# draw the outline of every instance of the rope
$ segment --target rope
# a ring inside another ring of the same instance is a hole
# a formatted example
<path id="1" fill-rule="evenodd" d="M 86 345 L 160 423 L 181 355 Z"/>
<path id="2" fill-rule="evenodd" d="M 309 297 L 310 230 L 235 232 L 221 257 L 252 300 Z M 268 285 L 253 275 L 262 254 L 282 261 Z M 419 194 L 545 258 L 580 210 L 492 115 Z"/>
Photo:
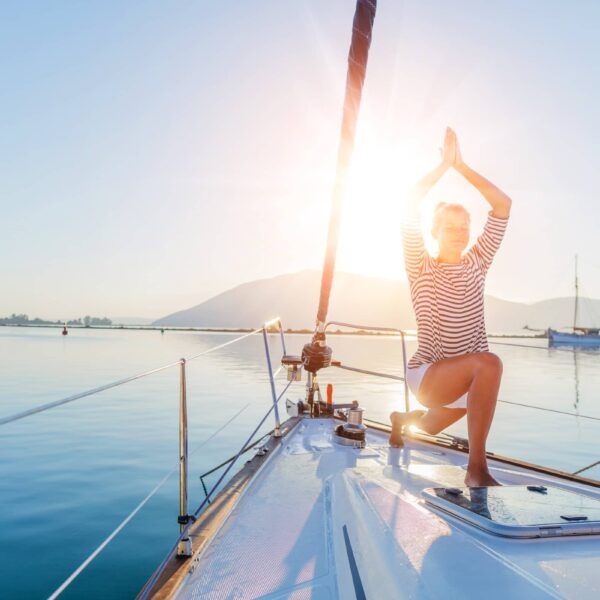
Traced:
<path id="1" fill-rule="evenodd" d="M 498 402 L 523 407 L 544 411 L 549 412 L 571 416 L 579 418 L 583 418 L 598 421 L 600 421 L 600 417 L 598 417 L 563 411 L 532 405 L 510 401 L 504 400 L 498 400 Z"/>
<path id="2" fill-rule="evenodd" d="M 127 383 L 136 380 L 154 373 L 162 371 L 177 365 L 181 364 L 181 359 L 163 366 L 132 376 L 95 388 L 55 401 L 32 408 L 0 419 L 0 426 L 16 421 L 21 419 L 74 401 Z"/>
<path id="3" fill-rule="evenodd" d="M 288 382 L 288 383 L 272 405 L 244 444 L 240 449 L 234 460 L 230 463 L 228 467 L 211 489 L 207 498 L 203 501 L 201 503 L 194 513 L 194 517 L 197 517 L 200 512 L 205 505 L 208 499 L 218 487 L 248 445 L 266 420 L 275 406 L 280 400 L 283 395 L 291 385 L 293 380 Z"/>
<path id="4" fill-rule="evenodd" d="M 587 470 L 595 466 L 600 465 L 600 460 L 597 461 L 589 465 L 574 472 L 572 473 L 575 475 Z"/>
<path id="5" fill-rule="evenodd" d="M 50 595 L 48 600 L 55 600 L 72 582 L 114 538 L 155 494 L 169 478 L 173 472 L 179 468 L 178 467 L 166 475 L 159 483 L 113 531 L 60 586 L 54 593 Z"/>
<path id="6" fill-rule="evenodd" d="M 244 339 L 261 331 L 262 327 L 251 332 L 238 337 L 225 343 L 216 346 L 202 352 L 187 359 L 181 359 L 145 372 L 135 375 L 101 386 L 58 400 L 29 409 L 0 419 L 0 426 L 4 425 L 47 410 L 93 395 L 150 375 L 181 364 L 182 360 L 191 361 Z"/>
<path id="7" fill-rule="evenodd" d="M 582 418 L 591 420 L 600 421 L 600 417 L 564 411 L 543 407 L 499 399 L 498 402 L 501 403 L 549 412 L 570 416 L 578 418 Z M 400 381 L 405 381 L 403 377 L 352 367 L 346 366 L 341 364 L 332 364 L 332 366 L 345 370 Z"/>
<path id="8" fill-rule="evenodd" d="M 187 363 L 198 358 L 206 355 L 219 349 L 221 349 L 248 337 L 252 336 L 261 331 L 262 331 L 263 327 L 261 327 L 227 342 L 211 348 L 191 357 L 186 359 Z M 266 326 L 270 324 L 270 322 L 264 325 Z"/>
<path id="9" fill-rule="evenodd" d="M 347 366 L 340 364 L 333 364 L 331 365 L 341 369 L 359 373 L 381 377 L 404 382 L 405 380 L 403 377 L 382 373 L 363 369 Z"/>
<path id="10" fill-rule="evenodd" d="M 204 477 L 205 477 L 215 472 L 235 459 L 236 459 L 236 456 L 233 456 L 228 459 L 224 461 L 210 470 L 199 476 L 205 495 L 208 499 L 208 504 L 211 504 L 208 491 L 205 484 Z M 274 429 L 257 439 L 253 443 L 246 447 L 240 455 L 242 455 L 248 452 L 257 446 L 266 437 L 271 435 L 274 431 Z"/>
<path id="11" fill-rule="evenodd" d="M 159 483 L 148 494 L 110 534 L 49 597 L 48 600 L 55 600 L 118 534 L 144 506 L 160 489 L 166 482 L 179 468 L 180 460 L 177 466 L 167 473 Z M 243 407 L 224 424 L 193 450 L 190 454 L 192 454 L 208 443 L 245 410 L 249 407 L 249 403 Z"/>
<path id="12" fill-rule="evenodd" d="M 562 346 L 546 346 L 546 347 L 526 345 L 527 344 L 521 344 L 501 342 L 496 342 L 488 340 L 489 344 L 518 347 L 520 348 L 537 349 L 547 351 L 551 349 L 559 349 L 564 352 L 571 352 L 573 353 L 578 351 L 578 348 L 576 347 L 566 345 Z M 586 348 L 590 349 L 590 345 Z"/>

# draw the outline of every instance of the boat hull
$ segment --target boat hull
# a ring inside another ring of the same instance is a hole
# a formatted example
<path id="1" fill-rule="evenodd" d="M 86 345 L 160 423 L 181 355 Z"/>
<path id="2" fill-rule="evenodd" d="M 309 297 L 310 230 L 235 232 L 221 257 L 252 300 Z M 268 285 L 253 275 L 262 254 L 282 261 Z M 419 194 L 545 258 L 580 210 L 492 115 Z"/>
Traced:
<path id="1" fill-rule="evenodd" d="M 561 332 L 549 330 L 548 335 L 550 345 L 566 345 L 579 346 L 594 347 L 592 346 L 600 347 L 600 335 L 591 335 L 571 333 Z"/>

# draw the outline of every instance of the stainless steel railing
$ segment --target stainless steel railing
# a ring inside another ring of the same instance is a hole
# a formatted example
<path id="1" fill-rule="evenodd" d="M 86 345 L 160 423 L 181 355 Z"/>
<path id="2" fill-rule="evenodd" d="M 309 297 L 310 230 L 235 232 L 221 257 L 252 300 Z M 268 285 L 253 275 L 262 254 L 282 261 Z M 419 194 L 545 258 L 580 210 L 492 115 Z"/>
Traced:
<path id="1" fill-rule="evenodd" d="M 359 325 L 336 321 L 328 321 L 325 326 L 325 331 L 330 326 L 335 325 L 339 327 L 344 327 L 357 330 L 374 331 L 400 335 L 401 340 L 403 367 L 403 378 L 393 375 L 351 367 L 344 365 L 333 365 L 342 369 L 396 380 L 403 381 L 405 408 L 406 412 L 410 411 L 409 389 L 406 380 L 407 363 L 406 344 L 405 338 L 406 334 L 404 330 L 396 328 L 371 326 Z"/>

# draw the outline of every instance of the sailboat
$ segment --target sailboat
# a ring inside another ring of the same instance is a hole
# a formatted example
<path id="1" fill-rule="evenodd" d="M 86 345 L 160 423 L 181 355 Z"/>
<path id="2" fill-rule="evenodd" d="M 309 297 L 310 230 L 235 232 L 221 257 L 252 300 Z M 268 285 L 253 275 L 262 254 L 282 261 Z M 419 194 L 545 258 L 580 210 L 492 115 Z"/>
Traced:
<path id="1" fill-rule="evenodd" d="M 0 419 L 1 426 L 172 368 L 179 369 L 179 445 L 176 466 L 160 482 L 48 598 L 55 600 L 126 526 L 175 471 L 179 473 L 179 502 L 172 513 L 179 530 L 172 547 L 138 594 L 138 599 L 194 599 L 333 600 L 442 599 L 537 600 L 558 599 L 597 600 L 600 587 L 600 481 L 581 475 L 597 463 L 569 473 L 488 452 L 489 471 L 502 486 L 465 487 L 464 483 L 469 441 L 449 434 L 431 435 L 405 430 L 395 447 L 389 447 L 390 426 L 369 420 L 357 401 L 335 404 L 330 388 L 322 397 L 318 380 L 323 369 L 335 368 L 404 382 L 404 409 L 409 410 L 404 331 L 329 320 L 327 314 L 334 269 L 341 208 L 364 80 L 377 0 L 357 0 L 349 58 L 342 128 L 322 282 L 314 334 L 297 355 L 288 353 L 282 320 L 269 320 L 253 331 L 192 356 Z M 272 404 L 235 456 L 201 476 L 226 468 L 195 510 L 188 505 L 188 444 L 186 366 L 190 362 L 255 334 L 263 337 Z M 404 377 L 347 365 L 336 359 L 325 337 L 331 326 L 394 333 L 402 345 Z M 282 356 L 280 369 L 273 369 L 269 339 L 280 336 Z M 290 398 L 292 386 L 306 376 L 304 395 L 299 399 Z M 248 451 L 255 453 L 231 479 L 225 478 Z M 267 437 L 259 432 L 271 414 L 275 425 Z M 277 372 L 287 372 L 287 384 L 277 391 Z M 288 419 L 280 420 L 279 404 L 284 398 Z"/>
<path id="2" fill-rule="evenodd" d="M 576 254 L 575 259 L 575 296 L 573 322 L 572 332 L 559 331 L 548 328 L 548 339 L 550 345 L 596 346 L 600 346 L 600 328 L 594 328 L 578 326 L 579 294 L 578 265 L 578 258 Z"/>

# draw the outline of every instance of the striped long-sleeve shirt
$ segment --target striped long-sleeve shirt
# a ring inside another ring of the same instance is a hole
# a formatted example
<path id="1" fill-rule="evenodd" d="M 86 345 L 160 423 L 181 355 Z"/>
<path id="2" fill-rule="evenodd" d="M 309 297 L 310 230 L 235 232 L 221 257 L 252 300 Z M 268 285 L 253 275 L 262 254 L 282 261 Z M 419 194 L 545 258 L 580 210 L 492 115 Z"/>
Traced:
<path id="1" fill-rule="evenodd" d="M 494 217 L 490 212 L 483 231 L 473 246 L 462 258 L 459 264 L 440 263 L 426 252 L 424 245 L 418 217 L 410 217 L 403 222 L 402 231 L 405 262 L 417 324 L 418 349 L 407 365 L 412 368 L 446 358 L 469 353 L 487 351 L 488 347 L 484 316 L 484 290 L 486 273 L 503 238 L 508 219 Z"/>

